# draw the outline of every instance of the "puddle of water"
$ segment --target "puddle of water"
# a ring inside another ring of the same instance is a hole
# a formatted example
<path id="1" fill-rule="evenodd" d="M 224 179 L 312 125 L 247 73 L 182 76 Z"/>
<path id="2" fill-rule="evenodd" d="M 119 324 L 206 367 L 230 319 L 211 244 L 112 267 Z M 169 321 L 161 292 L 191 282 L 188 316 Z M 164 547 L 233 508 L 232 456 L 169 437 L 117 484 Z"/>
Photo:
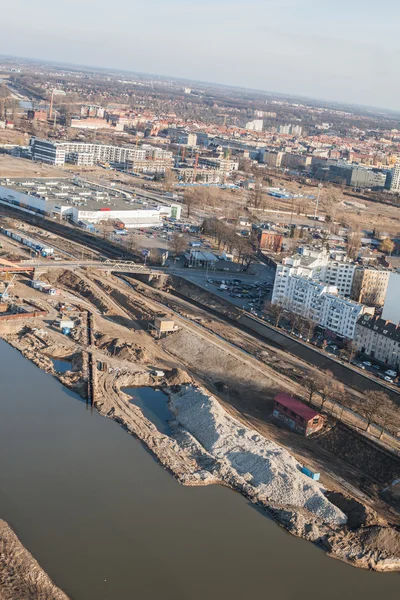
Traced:
<path id="1" fill-rule="evenodd" d="M 72 369 L 72 363 L 68 361 L 63 359 L 51 358 L 51 360 L 56 371 L 60 373 L 64 373 Z"/>
<path id="2" fill-rule="evenodd" d="M 123 391 L 132 397 L 131 403 L 140 408 L 146 418 L 154 424 L 161 433 L 168 435 L 170 435 L 171 431 L 168 422 L 176 418 L 167 406 L 168 396 L 160 390 L 157 390 L 150 387 L 140 387 L 136 388 L 132 388 L 124 388 Z"/>

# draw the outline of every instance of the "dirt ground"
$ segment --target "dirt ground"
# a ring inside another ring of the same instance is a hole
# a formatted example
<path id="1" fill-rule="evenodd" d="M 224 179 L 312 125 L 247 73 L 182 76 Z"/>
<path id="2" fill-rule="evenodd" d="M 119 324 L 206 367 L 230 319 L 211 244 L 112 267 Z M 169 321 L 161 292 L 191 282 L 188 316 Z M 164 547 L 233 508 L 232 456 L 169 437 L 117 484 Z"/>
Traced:
<path id="1" fill-rule="evenodd" d="M 400 526 L 399 512 L 381 497 L 380 492 L 395 476 L 400 476 L 400 462 L 385 456 L 374 445 L 347 449 L 354 454 L 351 461 L 341 452 L 343 432 L 336 429 L 337 421 L 330 419 L 324 435 L 310 439 L 303 438 L 277 425 L 270 416 L 274 393 L 284 390 L 302 396 L 301 382 L 292 375 L 302 366 L 300 361 L 277 349 L 235 332 L 227 324 L 172 296 L 139 283 L 135 289 L 119 278 L 107 273 L 84 270 L 74 273 L 60 269 L 46 276 L 62 291 L 61 297 L 50 298 L 29 287 L 23 278 L 13 290 L 21 297 L 29 297 L 49 311 L 47 317 L 25 322 L 7 322 L 0 325 L 0 335 L 41 368 L 58 377 L 62 383 L 86 398 L 92 380 L 95 407 L 104 415 L 114 419 L 145 443 L 155 456 L 178 480 L 187 485 L 204 485 L 221 481 L 215 465 L 181 429 L 171 439 L 158 432 L 123 391 L 124 387 L 149 385 L 153 387 L 180 385 L 193 382 L 201 385 L 213 395 L 232 416 L 285 448 L 303 464 L 320 473 L 323 486 L 342 497 L 353 498 L 358 506 L 364 506 L 364 517 L 357 519 L 357 527 L 363 526 L 391 529 L 387 524 Z M 358 558 L 352 557 L 353 563 L 366 568 L 377 568 L 378 551 L 368 555 L 367 542 L 360 539 L 360 533 L 337 531 L 328 533 L 316 523 L 307 530 L 308 516 L 278 511 L 272 514 L 291 532 L 316 542 L 323 535 L 328 552 L 347 560 L 354 548 L 358 548 Z M 148 321 L 161 314 L 172 317 L 179 329 L 161 340 L 155 339 L 147 330 Z M 60 316 L 56 305 L 60 300 L 72 307 L 68 314 L 76 323 L 71 337 L 63 336 L 53 321 Z M 61 374 L 54 370 L 51 357 L 68 358 L 72 364 L 71 370 Z M 377 478 L 376 464 L 382 466 L 382 478 Z M 158 378 L 154 373 L 154 369 L 161 369 L 165 374 Z M 89 363 L 94 363 L 93 380 L 90 374 Z M 92 323 L 90 337 L 87 330 L 90 318 Z M 273 367 L 279 362 L 279 369 Z"/>
<path id="2" fill-rule="evenodd" d="M 4 521 L 0 520 L 0 600 L 68 600 L 67 596 L 59 589 L 57 588 L 28 551 L 22 546 L 17 537 L 11 529 Z"/>
<path id="3" fill-rule="evenodd" d="M 327 211 L 334 215 L 334 219 L 370 231 L 374 229 L 396 235 L 400 230 L 400 207 L 395 205 L 389 205 L 346 195 L 342 192 L 351 192 L 351 188 L 343 188 L 325 183 L 321 193 L 321 199 L 319 209 L 319 216 L 325 216 Z M 266 208 L 276 211 L 276 215 L 270 214 L 270 218 L 274 220 L 281 210 L 280 221 L 287 222 L 291 215 L 283 215 L 282 212 L 293 213 L 295 218 L 300 213 L 299 218 L 301 223 L 309 223 L 310 227 L 314 222 L 301 215 L 314 214 L 315 208 L 315 200 L 307 199 L 279 199 L 266 196 L 267 200 Z M 274 186 L 285 188 L 291 193 L 317 197 L 318 193 L 318 187 L 301 184 L 295 181 L 280 180 L 278 176 L 274 180 Z M 330 195 L 336 199 L 331 204 L 328 199 Z M 264 218 L 268 218 L 268 213 L 264 213 Z M 388 200 L 392 199 L 388 195 Z"/>
<path id="4" fill-rule="evenodd" d="M 0 154 L 0 178 L 7 177 L 9 178 L 28 177 L 60 178 L 69 176 L 63 169 L 55 167 L 51 165 L 47 165 L 36 163 L 26 159 L 16 158 L 6 154 Z M 0 138 L 0 143 L 9 143 L 11 142 L 1 142 L 1 136 Z M 13 141 L 12 143 L 18 143 L 20 142 Z M 19 133 L 20 138 L 23 134 Z"/>

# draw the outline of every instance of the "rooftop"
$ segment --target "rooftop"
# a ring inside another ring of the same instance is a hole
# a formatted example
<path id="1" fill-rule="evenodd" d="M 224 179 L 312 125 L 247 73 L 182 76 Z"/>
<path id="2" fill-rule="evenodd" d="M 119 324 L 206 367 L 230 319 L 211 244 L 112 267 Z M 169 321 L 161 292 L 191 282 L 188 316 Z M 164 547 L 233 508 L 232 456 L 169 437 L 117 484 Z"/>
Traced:
<path id="1" fill-rule="evenodd" d="M 129 192 L 117 188 L 98 184 L 76 177 L 68 179 L 15 178 L 11 179 L 5 178 L 0 179 L 0 185 L 27 195 L 44 199 L 50 203 L 74 206 L 84 210 L 100 210 L 105 208 L 113 210 L 130 210 L 150 208 L 155 208 L 159 205 L 157 201 L 148 199 L 142 202 Z"/>
<path id="2" fill-rule="evenodd" d="M 316 417 L 319 416 L 319 413 L 313 409 L 285 393 L 280 393 L 274 398 L 277 403 L 293 411 L 297 415 L 301 417 L 307 421 L 307 422 Z"/>
<path id="3" fill-rule="evenodd" d="M 397 342 L 400 342 L 400 326 L 397 325 L 390 321 L 388 321 L 377 316 L 371 317 L 367 315 L 363 315 L 358 321 L 357 324 L 370 330 L 376 333 L 392 339 Z"/>

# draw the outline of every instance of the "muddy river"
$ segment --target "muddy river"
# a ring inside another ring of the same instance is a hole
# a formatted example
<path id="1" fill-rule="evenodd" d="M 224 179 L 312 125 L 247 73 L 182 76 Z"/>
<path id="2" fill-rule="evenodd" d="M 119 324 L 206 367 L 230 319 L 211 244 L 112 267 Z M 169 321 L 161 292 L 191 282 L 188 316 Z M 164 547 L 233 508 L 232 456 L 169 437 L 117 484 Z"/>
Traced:
<path id="1" fill-rule="evenodd" d="M 140 444 L 115 423 L 88 409 L 83 401 L 19 355 L 16 351 L 0 340 L 0 516 L 10 523 L 22 541 L 57 584 L 75 600 L 204 600 L 258 598 L 272 597 L 284 600 L 301 598 L 343 600 L 358 598 L 374 600 L 384 594 L 386 600 L 398 599 L 400 575 L 365 572 L 326 557 L 322 551 L 305 541 L 292 537 L 236 493 L 222 487 L 186 488 L 175 482 Z"/>

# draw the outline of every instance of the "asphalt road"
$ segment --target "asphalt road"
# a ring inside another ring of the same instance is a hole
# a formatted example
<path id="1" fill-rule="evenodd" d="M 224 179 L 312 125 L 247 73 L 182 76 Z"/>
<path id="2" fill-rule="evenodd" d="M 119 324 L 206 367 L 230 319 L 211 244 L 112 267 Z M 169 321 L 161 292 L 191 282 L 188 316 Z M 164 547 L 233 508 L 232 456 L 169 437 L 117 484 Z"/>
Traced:
<path id="1" fill-rule="evenodd" d="M 393 401 L 400 405 L 400 394 L 392 388 L 384 384 L 384 382 L 379 382 L 371 376 L 371 378 L 351 367 L 340 362 L 330 355 L 318 350 L 311 346 L 301 343 L 291 336 L 286 335 L 248 315 L 243 315 L 238 319 L 239 323 L 250 329 L 263 338 L 273 342 L 275 344 L 301 359 L 323 370 L 328 370 L 332 371 L 333 375 L 348 386 L 353 387 L 361 391 L 371 390 L 382 391 L 383 387 Z"/>

